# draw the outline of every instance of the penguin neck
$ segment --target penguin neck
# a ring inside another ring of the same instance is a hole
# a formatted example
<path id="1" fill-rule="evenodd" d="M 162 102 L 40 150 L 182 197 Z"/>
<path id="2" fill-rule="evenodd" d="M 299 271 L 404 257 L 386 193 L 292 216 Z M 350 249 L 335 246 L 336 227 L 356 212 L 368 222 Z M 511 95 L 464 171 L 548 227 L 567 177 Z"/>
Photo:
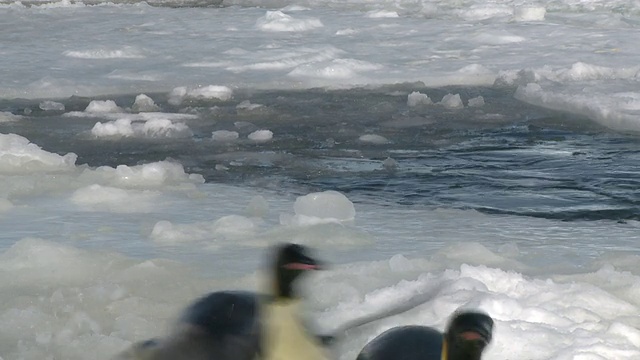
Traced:
<path id="1" fill-rule="evenodd" d="M 460 346 L 454 341 L 448 341 L 446 337 L 443 340 L 443 346 L 442 351 L 441 360 L 481 360 L 482 356 L 482 350 L 476 349 L 466 349 Z"/>
<path id="2" fill-rule="evenodd" d="M 276 276 L 273 283 L 273 288 L 272 293 L 274 301 L 290 301 L 294 300 L 299 299 L 299 296 L 294 289 L 292 282 L 293 279 L 284 278 L 283 276 Z"/>
<path id="3" fill-rule="evenodd" d="M 280 301 L 291 300 L 297 299 L 298 297 L 295 293 L 291 285 L 291 284 L 276 280 L 275 288 L 275 296 L 276 300 Z"/>

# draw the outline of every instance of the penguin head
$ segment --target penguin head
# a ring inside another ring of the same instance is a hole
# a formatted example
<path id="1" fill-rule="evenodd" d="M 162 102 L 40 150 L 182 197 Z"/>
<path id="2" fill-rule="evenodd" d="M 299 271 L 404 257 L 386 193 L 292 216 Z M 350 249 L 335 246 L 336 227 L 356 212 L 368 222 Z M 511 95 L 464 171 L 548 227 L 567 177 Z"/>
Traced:
<path id="1" fill-rule="evenodd" d="M 449 357 L 450 360 L 465 359 L 480 359 L 482 352 L 491 341 L 493 329 L 493 320 L 488 314 L 476 311 L 465 310 L 454 313 L 449 323 L 445 334 L 447 342 Z"/>
<path id="2" fill-rule="evenodd" d="M 296 297 L 294 286 L 296 280 L 309 271 L 321 269 L 320 262 L 310 254 L 310 249 L 302 245 L 290 243 L 284 243 L 275 247 L 275 262 L 274 266 L 276 293 L 276 298 L 292 298 Z"/>

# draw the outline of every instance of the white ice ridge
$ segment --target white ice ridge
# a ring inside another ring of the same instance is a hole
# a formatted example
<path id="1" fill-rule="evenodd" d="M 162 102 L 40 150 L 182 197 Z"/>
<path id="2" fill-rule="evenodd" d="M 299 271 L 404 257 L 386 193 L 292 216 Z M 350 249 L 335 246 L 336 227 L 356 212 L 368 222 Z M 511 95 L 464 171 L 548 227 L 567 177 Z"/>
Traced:
<path id="1" fill-rule="evenodd" d="M 209 85 L 207 86 L 191 88 L 187 87 L 177 87 L 173 89 L 169 95 L 169 103 L 175 105 L 179 105 L 186 99 L 205 99 L 226 101 L 232 98 L 233 92 L 229 87 L 217 85 Z"/>
<path id="2" fill-rule="evenodd" d="M 536 82 L 541 83 L 545 81 L 551 81 L 566 84 L 589 81 L 604 80 L 633 80 L 637 79 L 640 73 L 640 65 L 624 67 L 611 67 L 581 62 L 577 62 L 568 67 L 562 67 L 552 68 L 547 66 L 539 68 L 527 68 L 518 70 L 506 71 L 501 71 L 497 78 L 498 82 L 512 85 L 517 84 L 525 85 L 529 82 Z"/>
<path id="3" fill-rule="evenodd" d="M 193 191 L 196 185 L 204 183 L 203 176 L 196 174 L 187 174 L 181 164 L 169 161 L 163 161 L 133 166 L 121 165 L 114 167 L 104 166 L 93 168 L 83 165 L 76 165 L 77 155 L 73 153 L 62 155 L 48 152 L 21 136 L 14 134 L 0 134 L 0 198 L 16 199 L 26 196 L 34 196 L 41 193 L 65 193 L 69 191 L 76 192 L 70 195 L 74 203 L 94 205 L 98 203 L 112 202 L 115 198 L 126 199 L 124 191 L 134 190 L 127 194 L 131 198 L 142 198 L 147 199 L 154 194 L 145 191 L 149 190 L 176 191 Z M 126 201 L 121 205 L 128 206 Z"/>
<path id="4" fill-rule="evenodd" d="M 27 138 L 14 134 L 4 134 L 0 133 L 0 174 L 24 174 L 40 172 L 65 172 L 75 169 L 75 163 L 78 156 L 72 152 L 65 155 L 60 155 L 43 150 L 40 146 L 30 142 Z"/>
<path id="5" fill-rule="evenodd" d="M 83 59 L 139 59 L 146 58 L 142 51 L 133 47 L 125 47 L 120 49 L 103 49 L 81 50 L 73 50 L 65 51 L 64 55 L 69 57 Z"/>
<path id="6" fill-rule="evenodd" d="M 14 113 L 8 112 L 0 111 L 0 123 L 7 122 L 16 121 L 22 118 L 22 116 L 13 114 Z"/>
<path id="7" fill-rule="evenodd" d="M 300 65 L 333 60 L 346 52 L 330 45 L 322 45 L 316 46 L 306 45 L 301 47 L 291 48 L 279 50 L 275 49 L 261 49 L 251 53 L 251 57 L 236 64 L 225 64 L 226 70 L 237 73 L 254 70 L 259 70 L 263 71 L 292 69 Z M 188 64 L 184 66 L 193 66 L 197 64 Z M 199 63 L 202 66 L 207 63 Z"/>
<path id="8" fill-rule="evenodd" d="M 613 130 L 622 131 L 640 132 L 640 92 L 601 93 L 596 91 L 588 92 L 567 91 L 563 89 L 548 89 L 536 83 L 530 83 L 524 86 L 519 86 L 514 96 L 518 99 L 543 107 L 583 115 Z"/>
<path id="9" fill-rule="evenodd" d="M 335 59 L 325 62 L 315 62 L 303 64 L 298 66 L 286 75 L 293 77 L 325 79 L 352 79 L 357 77 L 359 73 L 364 72 L 382 69 L 382 65 L 361 60 L 351 59 Z"/>

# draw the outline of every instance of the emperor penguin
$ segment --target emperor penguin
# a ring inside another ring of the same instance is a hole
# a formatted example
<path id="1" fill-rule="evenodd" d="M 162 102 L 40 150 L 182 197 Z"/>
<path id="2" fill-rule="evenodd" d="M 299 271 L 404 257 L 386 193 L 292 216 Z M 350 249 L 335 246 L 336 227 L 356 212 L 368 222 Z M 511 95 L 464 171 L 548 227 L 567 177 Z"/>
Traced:
<path id="1" fill-rule="evenodd" d="M 444 333 L 432 327 L 414 325 L 395 327 L 384 332 L 366 344 L 357 357 L 357 360 L 481 360 L 483 352 L 492 339 L 493 327 L 493 320 L 488 314 L 478 311 L 462 310 L 454 313 L 451 318 Z"/>
<path id="2" fill-rule="evenodd" d="M 175 330 L 167 337 L 139 342 L 116 356 L 116 360 L 296 360 L 301 357 L 311 360 L 325 360 L 323 345 L 327 345 L 333 338 L 329 336 L 316 336 L 305 326 L 300 309 L 302 298 L 296 285 L 306 272 L 321 269 L 320 261 L 311 256 L 310 249 L 301 245 L 290 243 L 276 245 L 268 268 L 271 293 L 263 294 L 247 291 L 217 291 L 206 295 L 197 300 L 185 309 Z"/>
<path id="3" fill-rule="evenodd" d="M 273 270 L 276 275 L 273 280 L 274 294 L 273 298 L 266 300 L 262 306 L 263 314 L 262 359 L 267 360 L 328 360 L 328 355 L 323 347 L 323 340 L 311 333 L 302 318 L 302 299 L 294 285 L 297 279 L 310 270 L 318 270 L 321 266 L 307 252 L 307 250 L 299 245 L 290 244 L 281 248 L 280 253 L 273 265 Z"/>

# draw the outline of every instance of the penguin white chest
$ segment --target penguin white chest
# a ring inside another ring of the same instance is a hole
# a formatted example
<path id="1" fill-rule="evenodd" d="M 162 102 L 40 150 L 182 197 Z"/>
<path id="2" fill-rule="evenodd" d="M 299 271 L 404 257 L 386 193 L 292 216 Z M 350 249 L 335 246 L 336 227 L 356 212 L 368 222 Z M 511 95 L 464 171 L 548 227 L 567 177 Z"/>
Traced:
<path id="1" fill-rule="evenodd" d="M 264 306 L 264 330 L 263 347 L 265 360 L 330 360 L 316 337 L 308 332 L 301 320 L 299 310 L 300 310 L 299 301 L 278 301 Z"/>

